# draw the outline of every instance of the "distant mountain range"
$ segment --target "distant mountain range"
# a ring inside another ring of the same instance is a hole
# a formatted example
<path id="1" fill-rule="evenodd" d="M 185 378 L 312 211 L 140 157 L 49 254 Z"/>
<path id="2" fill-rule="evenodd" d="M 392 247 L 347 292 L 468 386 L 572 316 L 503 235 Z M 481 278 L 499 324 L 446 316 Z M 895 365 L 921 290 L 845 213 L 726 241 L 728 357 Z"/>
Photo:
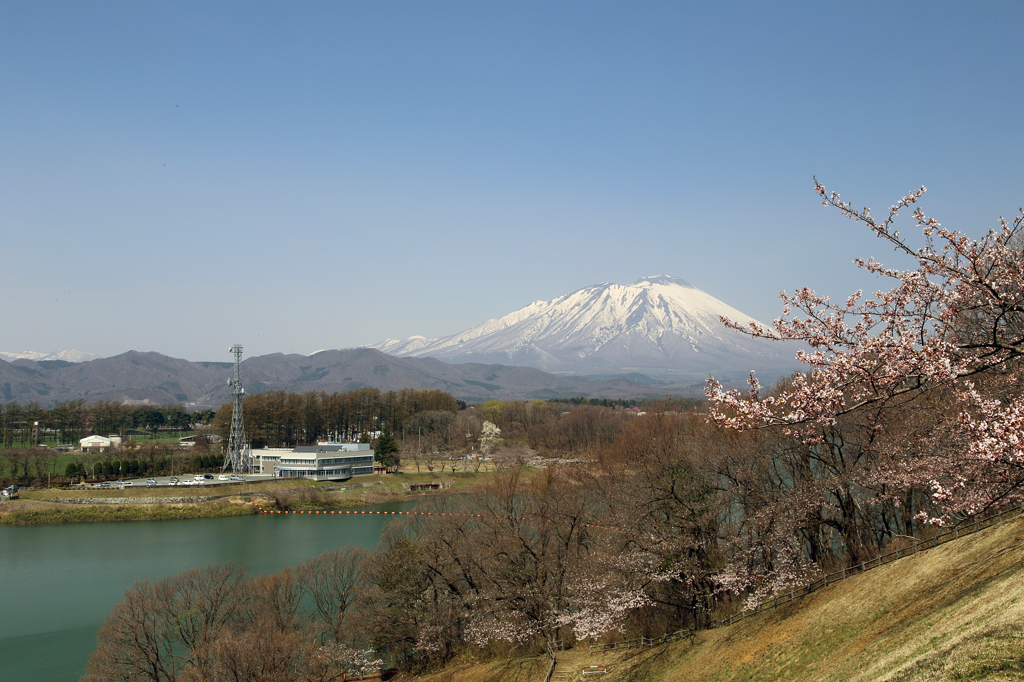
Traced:
<path id="1" fill-rule="evenodd" d="M 280 389 L 291 392 L 321 391 L 331 393 L 374 387 L 383 391 L 416 388 L 443 390 L 470 402 L 492 399 L 546 399 L 576 397 L 641 398 L 676 393 L 661 386 L 643 384 L 623 378 L 596 380 L 556 376 L 534 368 L 473 363 L 451 364 L 430 358 L 397 358 L 369 348 L 321 351 L 311 356 L 274 354 L 245 359 L 242 363 L 242 380 L 248 394 Z M 131 404 L 187 404 L 194 407 L 217 407 L 231 400 L 226 380 L 233 374 L 231 362 L 192 362 L 152 352 L 132 351 L 113 357 L 78 363 L 55 360 L 18 360 L 0 364 L 0 401 L 37 402 L 45 406 L 72 399 L 107 400 Z M 681 393 L 693 395 L 699 391 L 699 385 Z"/>
<path id="2" fill-rule="evenodd" d="M 389 339 L 370 347 L 401 357 L 432 357 L 454 363 L 475 362 L 524 365 L 562 374 L 627 374 L 631 372 L 672 380 L 701 381 L 710 374 L 728 382 L 744 379 L 752 369 L 767 380 L 798 368 L 793 344 L 753 338 L 726 328 L 719 319 L 723 316 L 745 325 L 754 319 L 682 280 L 667 276 L 644 277 L 629 285 L 605 284 L 590 286 L 548 301 L 538 301 L 521 309 L 451 336 L 429 339 L 418 335 L 402 341 Z"/>
<path id="3" fill-rule="evenodd" d="M 102 357 L 94 353 L 72 349 L 67 349 L 49 353 L 43 353 L 35 351 L 10 352 L 6 351 L 0 351 L 0 360 L 11 361 L 21 359 L 40 361 L 48 361 L 55 360 L 69 362 L 84 362 L 98 359 Z"/>
<path id="4" fill-rule="evenodd" d="M 243 383 L 250 394 L 271 390 L 341 392 L 372 386 L 383 391 L 416 388 L 441 389 L 467 401 L 494 399 L 544 399 L 574 397 L 637 398 L 664 395 L 701 395 L 704 379 L 711 373 L 725 384 L 740 385 L 752 369 L 767 381 L 799 367 L 792 344 L 752 338 L 726 328 L 719 319 L 724 316 L 745 325 L 753 319 L 680 279 L 661 276 L 643 278 L 629 285 L 599 284 L 547 301 L 540 301 L 452 336 L 433 339 L 413 337 L 404 341 L 388 340 L 367 348 L 319 351 L 310 356 L 275 354 L 249 358 L 242 362 Z M 230 362 L 191 362 L 154 353 L 129 352 L 109 358 L 67 349 L 53 353 L 0 353 L 8 362 L 0 362 L 0 401 L 54 403 L 78 398 L 144 404 L 183 403 L 213 408 L 231 400 L 226 380 L 232 375 Z"/>

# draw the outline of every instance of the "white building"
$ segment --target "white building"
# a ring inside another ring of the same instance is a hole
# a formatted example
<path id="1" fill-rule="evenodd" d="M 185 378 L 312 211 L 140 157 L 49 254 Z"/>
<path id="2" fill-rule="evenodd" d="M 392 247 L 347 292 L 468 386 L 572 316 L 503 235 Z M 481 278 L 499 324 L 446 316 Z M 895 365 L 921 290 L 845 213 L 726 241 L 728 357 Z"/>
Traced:
<path id="1" fill-rule="evenodd" d="M 80 439 L 80 445 L 82 452 L 104 452 L 111 449 L 112 445 L 112 439 L 97 435 L 92 435 L 88 437 Z"/>
<path id="2" fill-rule="evenodd" d="M 282 455 L 287 454 L 292 452 L 292 448 L 264 448 L 250 450 L 254 473 L 267 474 L 276 474 L 276 468 Z"/>
<path id="3" fill-rule="evenodd" d="M 306 478 L 320 481 L 327 480 L 336 481 L 345 480 L 360 475 L 372 475 L 375 471 L 374 453 L 369 444 L 363 443 L 331 443 L 309 446 L 299 446 L 292 449 L 277 448 L 251 451 L 254 461 L 254 465 L 258 466 L 261 473 L 273 473 L 276 478 Z"/>

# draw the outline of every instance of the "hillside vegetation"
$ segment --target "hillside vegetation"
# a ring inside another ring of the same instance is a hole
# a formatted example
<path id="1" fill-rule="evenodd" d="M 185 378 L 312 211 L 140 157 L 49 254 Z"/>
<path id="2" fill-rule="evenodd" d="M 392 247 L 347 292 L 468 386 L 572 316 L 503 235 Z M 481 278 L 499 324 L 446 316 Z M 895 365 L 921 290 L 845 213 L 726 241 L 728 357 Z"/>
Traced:
<path id="1" fill-rule="evenodd" d="M 1020 518 L 875 569 L 817 592 L 793 604 L 722 629 L 701 631 L 692 644 L 686 640 L 648 650 L 590 655 L 586 647 L 560 653 L 558 669 L 573 669 L 570 680 L 583 680 L 580 670 L 584 665 L 604 664 L 609 668 L 601 682 L 673 682 L 721 680 L 1024 680 L 1024 519 Z M 472 666 L 455 666 L 437 674 L 416 678 L 426 682 L 487 682 L 503 680 L 511 667 L 526 667 L 526 658 L 521 666 L 502 661 Z"/>

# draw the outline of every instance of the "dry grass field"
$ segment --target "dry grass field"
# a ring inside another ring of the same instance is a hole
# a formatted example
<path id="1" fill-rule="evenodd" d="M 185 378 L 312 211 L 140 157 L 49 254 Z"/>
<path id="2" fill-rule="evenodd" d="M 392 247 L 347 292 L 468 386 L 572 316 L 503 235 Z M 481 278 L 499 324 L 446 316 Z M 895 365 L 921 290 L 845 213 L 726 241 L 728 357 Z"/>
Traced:
<path id="1" fill-rule="evenodd" d="M 933 680 L 1024 680 L 1024 518 L 1018 518 L 969 536 L 908 557 L 825 588 L 774 612 L 770 611 L 730 627 L 700 632 L 694 643 L 685 641 L 640 651 L 590 655 L 585 647 L 560 654 L 558 668 L 574 671 L 562 679 L 610 682 L 664 682 L 754 680 L 816 681 Z M 521 678 L 498 674 L 507 662 L 453 667 L 441 673 L 418 677 L 423 682 L 481 682 Z M 592 664 L 606 664 L 609 674 L 581 676 L 580 668 Z M 542 672 L 530 679 L 542 682 L 548 668 L 541 664 Z"/>

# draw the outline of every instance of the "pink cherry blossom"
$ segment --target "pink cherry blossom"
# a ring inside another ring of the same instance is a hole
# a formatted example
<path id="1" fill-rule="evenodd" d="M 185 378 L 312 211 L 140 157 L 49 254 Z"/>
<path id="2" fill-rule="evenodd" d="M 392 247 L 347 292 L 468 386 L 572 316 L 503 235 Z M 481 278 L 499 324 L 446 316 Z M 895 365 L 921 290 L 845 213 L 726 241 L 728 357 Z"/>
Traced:
<path id="1" fill-rule="evenodd" d="M 866 208 L 858 211 L 815 180 L 815 189 L 823 204 L 864 225 L 895 250 L 917 262 L 911 271 L 888 268 L 872 258 L 854 260 L 858 267 L 892 282 L 892 289 L 867 295 L 859 290 L 839 304 L 804 287 L 791 295 L 782 293 L 783 315 L 769 328 L 757 324 L 741 325 L 724 318 L 725 325 L 759 338 L 801 340 L 812 348 L 797 355 L 808 368 L 779 389 L 766 394 L 752 374 L 748 393 L 725 389 L 715 378 L 708 378 L 706 392 L 713 404 L 710 417 L 721 426 L 736 429 L 779 427 L 808 444 L 821 443 L 824 433 L 846 415 L 870 415 L 871 428 L 882 434 L 899 431 L 893 421 L 901 410 L 925 400 L 938 400 L 956 412 L 953 418 L 936 417 L 919 427 L 911 439 L 881 438 L 888 460 L 876 472 L 903 486 L 928 485 L 938 514 L 922 513 L 920 519 L 943 522 L 975 513 L 996 504 L 1019 502 L 1024 481 L 1024 388 L 1020 379 L 1024 347 L 1024 265 L 1022 215 L 974 240 L 959 232 L 946 229 L 915 206 L 926 190 L 923 186 L 900 199 L 880 222 Z M 921 229 L 923 244 L 916 249 L 893 227 L 902 210 L 912 206 L 914 224 Z"/>

